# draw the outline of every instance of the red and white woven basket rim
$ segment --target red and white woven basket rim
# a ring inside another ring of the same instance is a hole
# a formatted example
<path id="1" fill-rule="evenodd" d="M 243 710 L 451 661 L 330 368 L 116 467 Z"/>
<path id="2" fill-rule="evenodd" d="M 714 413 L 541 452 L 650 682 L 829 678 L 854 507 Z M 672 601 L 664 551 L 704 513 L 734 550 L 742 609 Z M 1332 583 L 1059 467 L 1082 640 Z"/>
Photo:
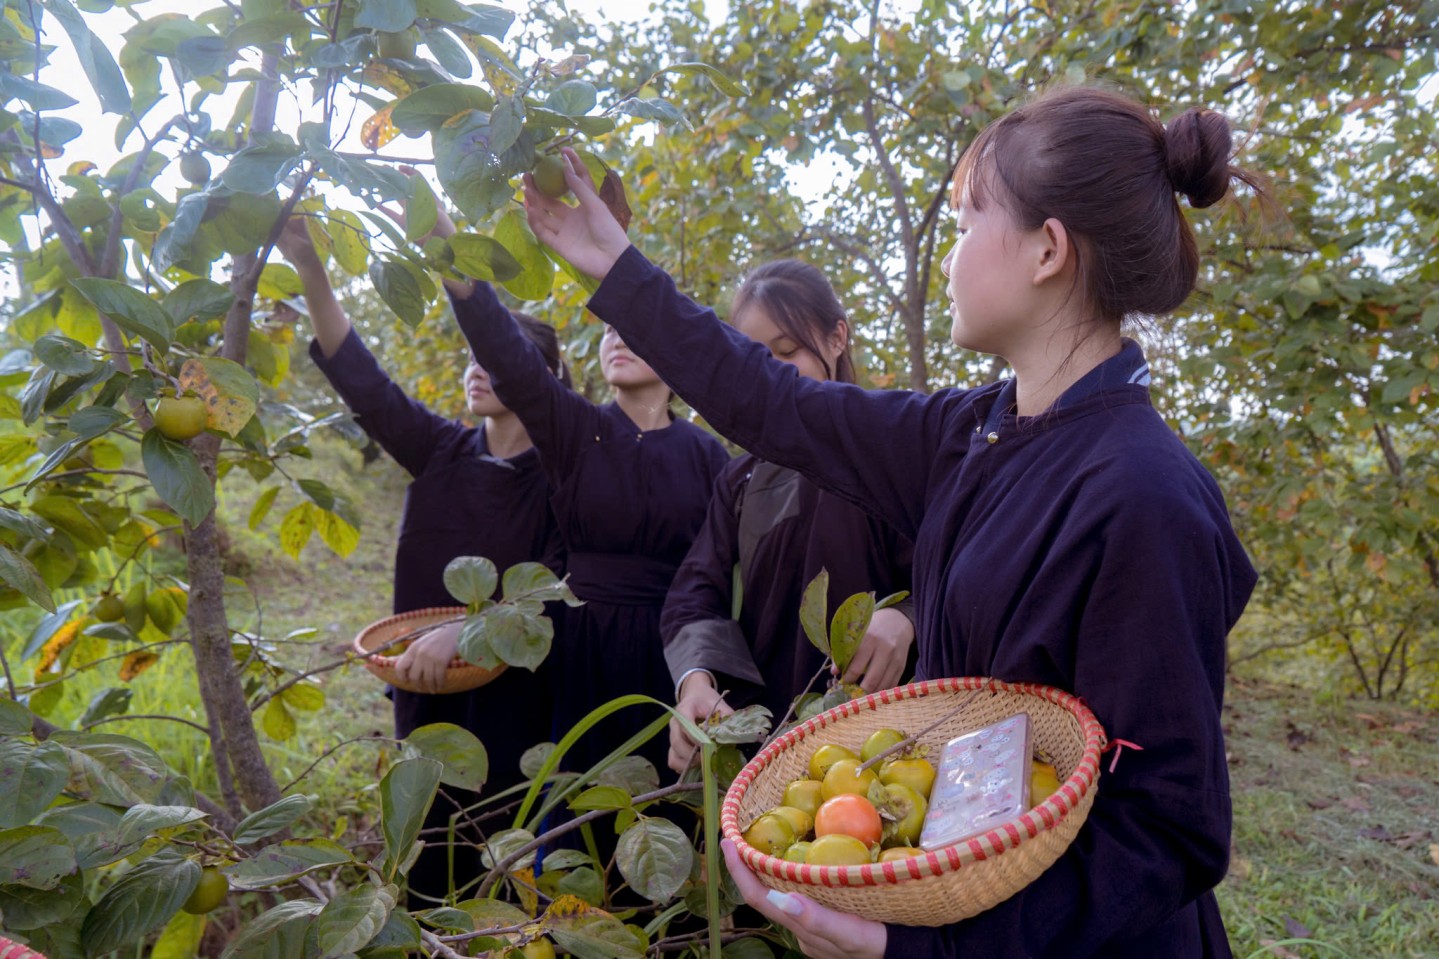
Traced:
<path id="1" fill-rule="evenodd" d="M 994 858 L 1061 823 L 1094 786 L 1106 737 L 1101 724 L 1080 698 L 1055 687 L 1022 683 L 1013 684 L 981 677 L 935 679 L 885 690 L 846 702 L 796 726 L 765 748 L 742 769 L 727 792 L 721 808 L 721 833 L 733 842 L 745 863 L 752 869 L 774 877 L 801 884 L 845 887 L 886 885 L 915 880 L 961 869 L 965 864 Z M 761 852 L 743 841 L 738 819 L 741 800 L 759 772 L 783 752 L 834 721 L 885 704 L 923 697 L 932 692 L 959 692 L 982 689 L 1036 696 L 1067 709 L 1078 719 L 1085 738 L 1084 754 L 1074 773 L 1047 800 L 1017 818 L 959 844 L 904 860 L 851 866 L 814 866 L 791 862 Z"/>
<path id="2" fill-rule="evenodd" d="M 352 642 L 353 651 L 367 664 L 380 668 L 393 668 L 400 657 L 381 654 L 370 654 L 363 644 L 364 640 L 373 632 L 383 627 L 412 620 L 433 618 L 441 614 L 447 614 L 451 616 L 463 616 L 467 611 L 467 607 L 462 606 L 430 607 L 408 611 L 390 616 L 371 624 L 363 629 Z M 471 667 L 474 665 L 457 655 L 450 663 L 448 669 Z"/>
<path id="3" fill-rule="evenodd" d="M 0 934 L 0 959 L 46 959 L 43 955 L 9 939 Z"/>

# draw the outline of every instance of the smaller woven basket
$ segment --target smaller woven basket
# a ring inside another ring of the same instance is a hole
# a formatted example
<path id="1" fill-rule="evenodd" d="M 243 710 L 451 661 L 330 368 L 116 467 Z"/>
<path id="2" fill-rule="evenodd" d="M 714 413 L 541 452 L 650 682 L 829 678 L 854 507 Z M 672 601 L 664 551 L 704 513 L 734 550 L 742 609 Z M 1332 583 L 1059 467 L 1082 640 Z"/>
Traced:
<path id="1" fill-rule="evenodd" d="M 353 649 L 370 672 L 395 688 L 411 692 L 448 694 L 473 690 L 490 682 L 507 668 L 503 663 L 492 669 L 478 667 L 458 657 L 452 660 L 446 672 L 444 682 L 438 690 L 429 690 L 400 680 L 395 668 L 399 656 L 372 652 L 417 630 L 462 618 L 468 610 L 462 606 L 424 608 L 394 615 L 378 621 L 364 628 L 353 640 Z"/>
<path id="2" fill-rule="evenodd" d="M 798 725 L 761 751 L 734 780 L 721 807 L 721 828 L 765 887 L 805 894 L 821 904 L 868 919 L 917 926 L 942 926 L 972 917 L 1000 903 L 1031 883 L 1063 853 L 1086 819 L 1096 792 L 1105 733 L 1091 711 L 1075 696 L 1054 688 L 1032 684 L 1011 684 L 984 678 L 957 678 L 915 683 L 849 701 Z M 1034 750 L 1050 759 L 1064 779 L 1058 792 L 1019 817 L 958 844 L 900 861 L 850 866 L 809 866 L 767 855 L 743 842 L 742 831 L 759 815 L 780 804 L 787 783 L 807 776 L 808 759 L 822 745 L 835 742 L 858 752 L 871 732 L 888 727 L 915 734 L 954 710 L 976 690 L 981 690 L 963 709 L 923 736 L 933 758 L 950 739 L 1022 712 L 1030 715 Z"/>

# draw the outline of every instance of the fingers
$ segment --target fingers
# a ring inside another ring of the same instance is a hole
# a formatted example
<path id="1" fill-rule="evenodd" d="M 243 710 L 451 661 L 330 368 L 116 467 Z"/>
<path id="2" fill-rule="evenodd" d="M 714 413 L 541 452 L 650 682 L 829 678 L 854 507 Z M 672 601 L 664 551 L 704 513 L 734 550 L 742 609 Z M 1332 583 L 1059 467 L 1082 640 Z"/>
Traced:
<path id="1" fill-rule="evenodd" d="M 670 748 L 668 752 L 667 763 L 670 769 L 677 773 L 684 773 L 691 762 L 696 745 L 690 737 L 678 719 L 672 718 L 670 722 Z"/>
<path id="2" fill-rule="evenodd" d="M 864 637 L 842 676 L 842 681 L 851 683 L 855 682 L 868 671 L 875 657 L 876 638 L 872 633 Z"/>
<path id="3" fill-rule="evenodd" d="M 587 197 L 595 200 L 599 200 L 587 168 L 577 152 L 573 148 L 565 147 L 561 149 L 561 155 L 565 162 L 566 181 L 572 191 L 583 205 Z"/>
<path id="4" fill-rule="evenodd" d="M 886 660 L 882 661 L 877 661 L 873 663 L 860 684 L 867 692 L 874 692 L 879 690 L 888 689 L 898 685 L 903 669 L 903 661 Z"/>

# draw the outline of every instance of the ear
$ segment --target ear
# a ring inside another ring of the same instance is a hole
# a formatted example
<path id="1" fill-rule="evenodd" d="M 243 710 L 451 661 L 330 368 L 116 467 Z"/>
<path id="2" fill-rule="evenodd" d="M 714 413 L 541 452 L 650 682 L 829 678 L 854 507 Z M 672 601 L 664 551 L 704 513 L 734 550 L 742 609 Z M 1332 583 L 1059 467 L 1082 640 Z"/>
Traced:
<path id="1" fill-rule="evenodd" d="M 829 346 L 834 358 L 836 358 L 847 350 L 849 342 L 849 328 L 846 320 L 840 320 L 830 338 Z"/>
<path id="2" fill-rule="evenodd" d="M 1048 218 L 1033 234 L 1036 254 L 1033 285 L 1040 286 L 1052 278 L 1064 276 L 1074 268 L 1074 251 L 1067 229 L 1056 218 Z"/>

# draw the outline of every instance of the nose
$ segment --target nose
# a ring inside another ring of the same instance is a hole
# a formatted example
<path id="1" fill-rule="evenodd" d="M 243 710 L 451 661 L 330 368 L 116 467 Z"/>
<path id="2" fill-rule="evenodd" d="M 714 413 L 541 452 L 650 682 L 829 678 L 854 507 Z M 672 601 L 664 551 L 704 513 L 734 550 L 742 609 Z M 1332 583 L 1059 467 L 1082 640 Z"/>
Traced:
<path id="1" fill-rule="evenodd" d="M 942 275 L 947 279 L 950 275 L 950 267 L 953 254 L 952 248 L 942 259 L 940 267 Z"/>

